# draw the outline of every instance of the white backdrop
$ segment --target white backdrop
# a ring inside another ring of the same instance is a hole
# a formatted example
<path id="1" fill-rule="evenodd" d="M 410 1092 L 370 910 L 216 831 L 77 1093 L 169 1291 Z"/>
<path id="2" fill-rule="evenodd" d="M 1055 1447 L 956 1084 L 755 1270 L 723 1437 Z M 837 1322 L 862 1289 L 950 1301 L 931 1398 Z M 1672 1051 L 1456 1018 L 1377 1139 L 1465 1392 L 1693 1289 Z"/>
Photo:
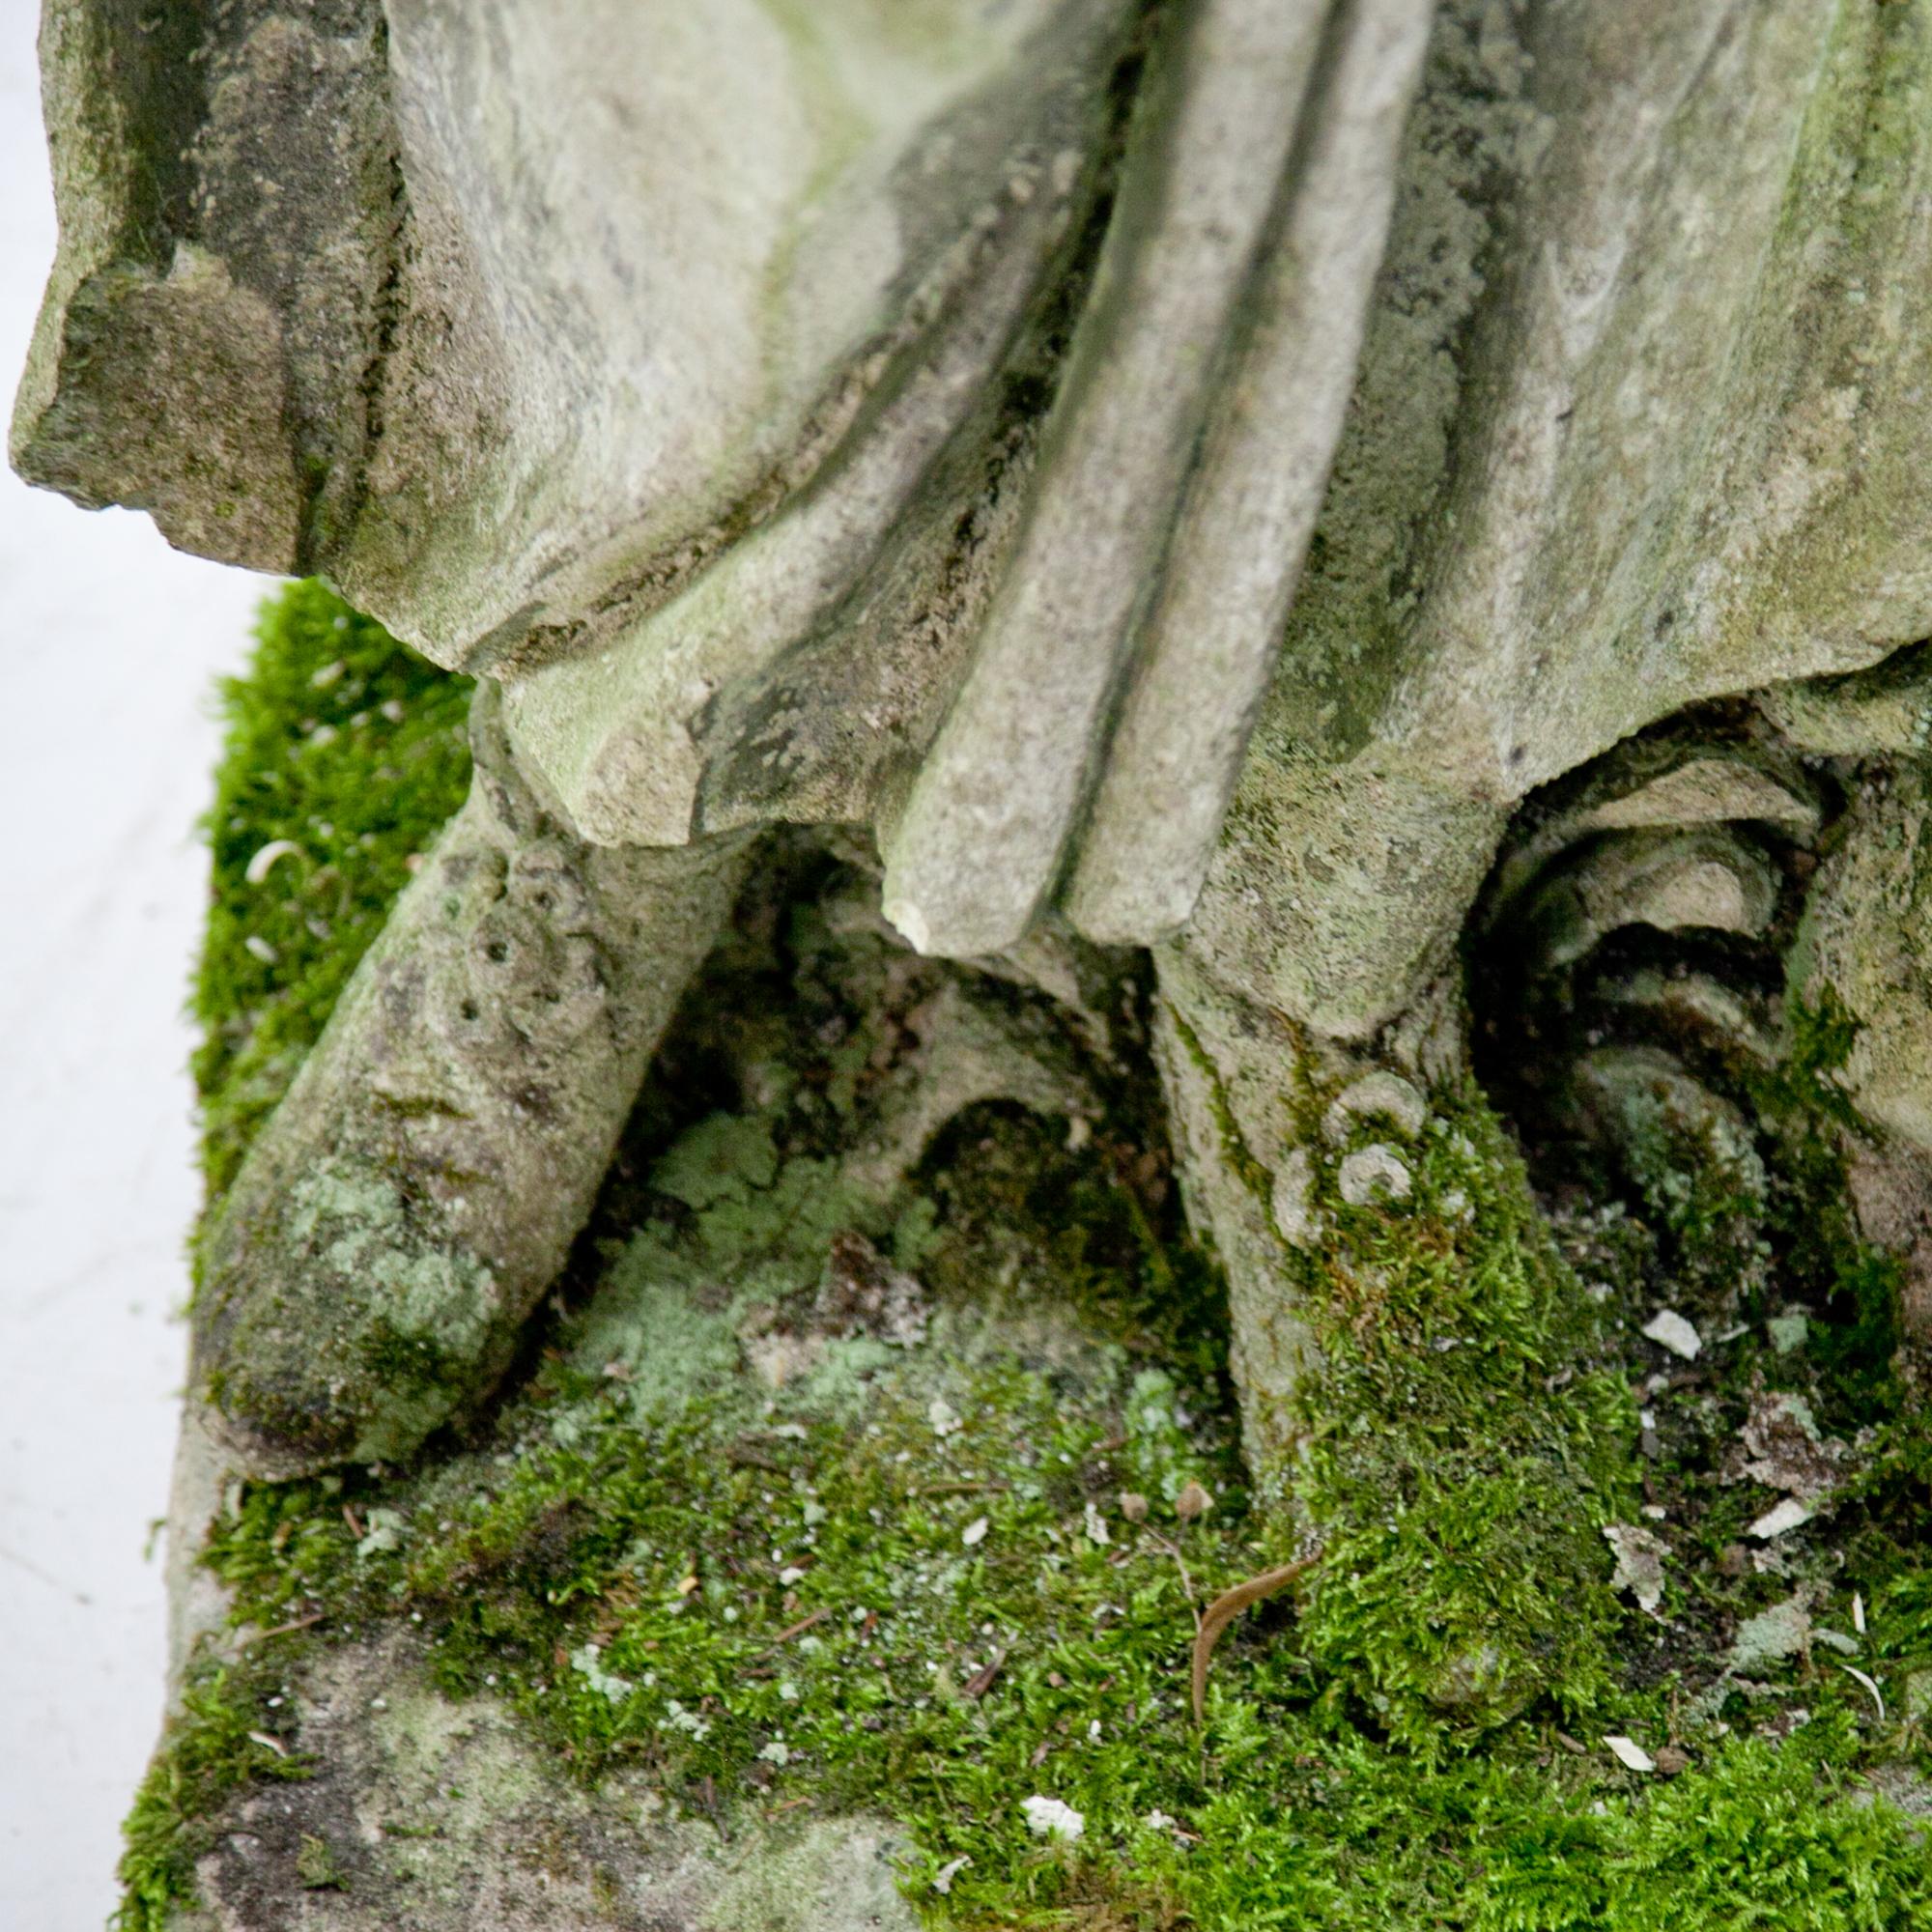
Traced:
<path id="1" fill-rule="evenodd" d="M 0 476 L 0 1927 L 27 1932 L 95 1932 L 114 1904 L 117 1830 L 153 1742 L 158 1718 L 162 1615 L 159 1561 L 142 1559 L 150 1522 L 162 1512 L 184 1344 L 172 1315 L 184 1295 L 183 1239 L 195 1201 L 183 1004 L 205 882 L 192 824 L 204 806 L 215 740 L 209 696 L 215 672 L 239 667 L 262 580 L 176 554 L 142 518 L 116 510 L 93 515 Z M 9 410 L 55 235 L 34 67 L 35 0 L 0 0 L 0 398 Z"/>

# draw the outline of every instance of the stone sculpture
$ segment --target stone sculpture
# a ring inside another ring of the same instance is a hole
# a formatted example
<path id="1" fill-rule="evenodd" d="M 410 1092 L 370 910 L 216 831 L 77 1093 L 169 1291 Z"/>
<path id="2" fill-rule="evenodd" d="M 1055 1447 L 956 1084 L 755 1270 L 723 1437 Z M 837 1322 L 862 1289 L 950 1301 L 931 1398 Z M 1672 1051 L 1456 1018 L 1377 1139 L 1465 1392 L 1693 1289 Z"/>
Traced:
<path id="1" fill-rule="evenodd" d="M 84 502 L 146 506 L 176 544 L 260 570 L 319 573 L 439 663 L 481 675 L 475 790 L 398 909 L 204 1240 L 195 1357 L 218 1466 L 272 1477 L 411 1454 L 489 1392 L 581 1225 L 659 1037 L 771 826 L 856 827 L 875 851 L 883 914 L 916 951 L 1064 988 L 1121 948 L 1152 949 L 1158 1054 L 1191 1215 L 1226 1265 L 1250 1466 L 1286 1497 L 1308 1434 L 1294 1396 L 1319 1357 L 1303 1306 L 1345 1207 L 1404 1198 L 1435 1091 L 1470 1066 L 1638 1170 L 1658 1135 L 1745 1132 L 1740 1065 L 1774 1059 L 1787 1006 L 1831 989 L 1868 1022 L 1839 1079 L 1863 1122 L 1855 1184 L 1872 1236 L 1909 1256 L 1908 1328 L 1932 1326 L 1932 995 L 1911 919 L 1925 874 L 1932 560 L 1918 497 L 1928 434 L 1932 14 L 1918 0 L 1061 0 L 456 7 L 428 0 L 189 6 L 136 33 L 109 0 L 54 0 L 43 43 L 63 243 L 14 419 L 15 466 Z M 1618 953 L 1632 929 L 1685 937 L 1676 969 Z"/>

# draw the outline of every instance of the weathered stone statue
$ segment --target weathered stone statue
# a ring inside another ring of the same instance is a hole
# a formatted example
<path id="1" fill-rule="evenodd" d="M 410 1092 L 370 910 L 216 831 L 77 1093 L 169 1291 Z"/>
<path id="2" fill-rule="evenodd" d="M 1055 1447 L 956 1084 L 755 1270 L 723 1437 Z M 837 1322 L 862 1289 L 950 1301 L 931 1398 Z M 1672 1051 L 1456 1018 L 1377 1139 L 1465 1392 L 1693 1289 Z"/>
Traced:
<path id="1" fill-rule="evenodd" d="M 1344 1547 L 1348 1484 L 1317 1481 L 1329 1382 L 1378 1321 L 1422 1363 L 1459 1338 L 1401 1302 L 1390 1225 L 1468 1274 L 1503 1214 L 1516 1254 L 1547 1241 L 1514 1158 L 1481 1136 L 1472 1072 L 1531 1142 L 1585 1148 L 1691 1250 L 1685 1152 L 1757 1201 L 1801 1018 L 1844 1013 L 1826 1127 L 1862 1238 L 1896 1260 L 1905 1379 L 1932 1327 L 1932 993 L 1916 911 L 1929 886 L 1932 565 L 1919 480 L 1932 466 L 1932 9 L 1918 0 L 1055 0 L 544 6 L 532 0 L 193 4 L 141 21 L 110 0 L 50 0 L 43 44 L 63 242 L 14 422 L 15 467 L 84 502 L 145 506 L 176 544 L 263 571 L 320 575 L 439 664 L 478 674 L 474 783 L 204 1232 L 180 1527 L 203 1524 L 223 1483 L 409 1461 L 496 1390 L 585 1221 L 665 1032 L 776 827 L 832 828 L 905 947 L 1057 999 L 1103 1040 L 1094 1000 L 1152 950 L 1151 1034 L 1191 1223 L 1225 1267 L 1247 1467 L 1291 1551 Z M 1055 1050 L 1004 1037 L 870 1152 L 883 1200 L 959 1107 L 1001 1096 L 1091 1122 L 1103 1110 Z M 1473 1612 L 1414 1679 L 1430 1709 L 1503 1722 L 1548 1685 Z M 1601 1557 L 1605 1491 L 1590 1476 L 1513 1503 Z M 1560 1375 L 1539 1376 L 1522 1467 L 1568 1466 Z M 1765 1264 L 1737 1251 L 1714 1295 L 1753 1321 Z M 216 1874 L 216 1923 L 269 1923 Z"/>

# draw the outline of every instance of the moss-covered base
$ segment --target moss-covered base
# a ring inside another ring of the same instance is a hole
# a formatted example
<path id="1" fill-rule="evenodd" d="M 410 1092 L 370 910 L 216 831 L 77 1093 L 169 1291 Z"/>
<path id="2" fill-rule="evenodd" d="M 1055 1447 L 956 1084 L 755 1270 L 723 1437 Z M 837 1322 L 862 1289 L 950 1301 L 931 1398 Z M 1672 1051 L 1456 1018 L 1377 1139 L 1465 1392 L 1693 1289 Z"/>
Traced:
<path id="1" fill-rule="evenodd" d="M 200 1925 L 198 1892 L 232 1923 L 637 1925 L 807 1926 L 833 1874 L 889 1869 L 907 1916 L 972 1926 L 1911 1927 L 1932 1915 L 1922 1810 L 1932 1706 L 1932 1569 L 1921 1554 L 1932 1448 L 1878 1387 L 1883 1338 L 1836 1274 L 1804 1273 L 1688 1364 L 1643 1337 L 1675 1236 L 1621 1210 L 1563 1200 L 1548 1233 L 1504 1129 L 1473 1090 L 1435 1094 L 1412 1141 L 1369 1122 L 1332 1141 L 1309 1201 L 1327 1233 L 1300 1253 L 1328 1367 L 1311 1389 L 1293 1513 L 1252 1501 L 1239 1464 L 1211 1272 L 1181 1237 L 1147 1084 L 1093 1062 L 1055 1113 L 1044 1005 L 894 950 L 868 914 L 865 883 L 820 856 L 786 855 L 754 892 L 668 1047 L 575 1264 L 504 1401 L 416 1466 L 232 1490 L 205 1557 L 230 1589 L 239 1649 L 206 1646 L 129 1823 L 126 1928 Z M 1037 1074 L 956 1117 L 908 1173 L 878 1155 L 959 999 Z M 266 630 L 273 678 L 237 694 L 239 759 L 338 654 L 308 587 Z M 1311 1520 L 1326 1538 L 1306 1590 L 1248 1611 L 1215 1650 L 1198 1729 L 1187 1688 L 1197 1617 L 1219 1592 L 1280 1560 Z M 1834 1463 L 1808 1520 L 1779 1536 L 1747 1534 L 1777 1498 L 1767 1399 L 1799 1396 Z M 228 772 L 217 903 L 281 820 L 250 828 L 240 769 Z M 280 972 L 323 975 L 335 932 L 365 931 L 384 887 L 359 921 L 278 930 Z M 1398 1151 L 1409 1188 L 1341 1188 L 1341 1162 L 1371 1144 Z M 212 930 L 203 1009 L 244 970 L 230 918 Z M 384 844 L 397 802 L 373 786 L 338 830 Z M 211 1122 L 237 1118 L 234 1058 L 207 1062 Z M 1656 1768 L 1631 1771 L 1604 1738 L 1630 1739 Z"/>

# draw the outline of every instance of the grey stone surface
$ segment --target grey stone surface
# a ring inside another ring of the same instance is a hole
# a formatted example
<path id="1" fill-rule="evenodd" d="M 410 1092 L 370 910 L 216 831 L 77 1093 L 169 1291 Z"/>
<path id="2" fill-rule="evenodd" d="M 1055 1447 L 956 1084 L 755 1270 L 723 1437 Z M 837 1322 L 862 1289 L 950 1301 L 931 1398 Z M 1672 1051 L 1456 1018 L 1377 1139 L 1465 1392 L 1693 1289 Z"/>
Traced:
<path id="1" fill-rule="evenodd" d="M 486 1393 L 509 1360 L 522 1322 L 555 1275 L 587 1212 L 661 1034 L 735 895 L 748 854 L 742 837 L 663 851 L 586 847 L 545 809 L 507 756 L 492 704 L 479 696 L 471 731 L 478 756 L 471 790 L 360 965 L 286 1098 L 257 1141 L 203 1236 L 194 1309 L 194 1386 L 211 1398 L 210 1421 L 240 1465 L 258 1475 L 287 1475 L 339 1461 L 409 1457 L 429 1433 Z"/>
<path id="2" fill-rule="evenodd" d="M 202 1907 L 169 1921 L 186 1932 L 378 1932 L 404 1923 L 416 1932 L 600 1932 L 609 1926 L 703 1932 L 911 1932 L 917 1918 L 896 1889 L 893 1860 L 899 1844 L 887 1822 L 860 1815 L 744 1830 L 727 1842 L 707 1823 L 658 1819 L 664 1805 L 643 1779 L 619 1774 L 589 1792 L 555 1775 L 509 1713 L 487 1694 L 452 1701 L 436 1689 L 406 1640 L 388 1635 L 324 1650 L 302 1663 L 290 1688 L 295 1719 L 317 1774 L 299 1782 L 243 1785 L 215 1822 L 214 1845 L 196 1864 Z M 320 1841 L 340 1883 L 320 1889 L 301 1883 L 303 1841 Z"/>
<path id="3" fill-rule="evenodd" d="M 1065 884 L 1091 812 L 1095 853 L 1074 892 L 1074 923 L 1102 941 L 1144 941 L 1181 923 L 1206 870 L 1339 436 L 1396 185 L 1395 157 L 1434 0 L 1217 0 L 1163 11 L 1121 0 L 942 1 L 895 25 L 860 0 L 795 13 L 721 0 L 669 15 L 497 0 L 487 19 L 426 0 L 349 0 L 312 15 L 265 1 L 178 9 L 162 48 L 129 48 L 106 0 L 63 0 L 47 69 L 66 235 L 15 422 L 14 461 L 82 499 L 150 505 L 175 541 L 257 567 L 317 569 L 438 661 L 498 676 L 517 751 L 588 840 L 664 845 L 776 820 L 877 822 L 893 917 L 923 950 L 965 957 L 1021 945 Z"/>

